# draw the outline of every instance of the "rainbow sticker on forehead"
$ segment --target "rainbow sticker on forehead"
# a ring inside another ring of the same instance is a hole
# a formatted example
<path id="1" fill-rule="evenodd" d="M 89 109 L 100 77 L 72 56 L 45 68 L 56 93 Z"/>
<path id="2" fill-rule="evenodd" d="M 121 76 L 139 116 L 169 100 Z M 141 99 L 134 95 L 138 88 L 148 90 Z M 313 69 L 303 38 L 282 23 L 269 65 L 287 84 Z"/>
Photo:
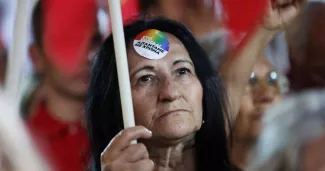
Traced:
<path id="1" fill-rule="evenodd" d="M 142 56 L 149 59 L 160 59 L 167 55 L 167 54 L 169 50 L 169 43 L 168 39 L 165 34 L 158 30 L 154 29 L 144 31 L 137 36 L 136 37 L 133 43 L 134 48 L 137 53 Z"/>

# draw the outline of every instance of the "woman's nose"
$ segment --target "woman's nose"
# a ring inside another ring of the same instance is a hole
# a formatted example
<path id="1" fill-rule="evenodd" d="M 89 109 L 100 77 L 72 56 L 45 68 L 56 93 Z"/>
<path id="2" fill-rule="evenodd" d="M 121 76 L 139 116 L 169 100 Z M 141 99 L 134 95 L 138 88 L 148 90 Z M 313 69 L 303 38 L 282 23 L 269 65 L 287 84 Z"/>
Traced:
<path id="1" fill-rule="evenodd" d="M 267 105 L 273 103 L 277 92 L 277 88 L 269 85 L 263 84 L 262 84 L 257 88 L 255 89 L 254 96 L 254 104 L 257 105 Z"/>
<path id="2" fill-rule="evenodd" d="M 168 80 L 166 79 L 162 85 L 161 88 L 158 98 L 159 101 L 164 102 L 171 102 L 176 100 L 180 98 L 181 96 L 181 92 L 177 86 L 172 80 Z"/>

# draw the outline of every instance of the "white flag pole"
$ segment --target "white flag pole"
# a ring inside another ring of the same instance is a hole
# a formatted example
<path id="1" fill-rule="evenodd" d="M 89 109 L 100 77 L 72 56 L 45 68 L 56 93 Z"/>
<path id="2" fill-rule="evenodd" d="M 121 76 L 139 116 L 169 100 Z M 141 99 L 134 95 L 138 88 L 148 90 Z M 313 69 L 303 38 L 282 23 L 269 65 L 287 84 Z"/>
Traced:
<path id="1" fill-rule="evenodd" d="M 10 49 L 8 59 L 4 89 L 0 93 L 0 143 L 10 162 L 14 170 L 50 171 L 50 169 L 40 155 L 35 149 L 33 142 L 31 140 L 23 122 L 20 117 L 19 112 L 19 91 L 21 79 L 23 57 L 26 55 L 27 49 L 29 13 L 31 2 L 33 3 L 36 1 L 24 0 L 17 0 L 16 3 L 14 27 L 13 28 L 13 40 Z"/>
<path id="2" fill-rule="evenodd" d="M 123 117 L 124 128 L 127 128 L 135 126 L 134 113 L 133 108 L 131 91 L 127 58 L 127 57 L 124 34 L 122 17 L 120 0 L 108 0 L 110 12 L 111 19 L 112 29 L 114 44 L 116 60 L 117 70 L 118 74 L 119 86 L 121 100 Z M 131 143 L 137 143 L 135 141 Z"/>
<path id="3" fill-rule="evenodd" d="M 16 11 L 14 24 L 13 31 L 13 39 L 9 53 L 6 74 L 6 78 L 5 82 L 3 95 L 9 100 L 16 104 L 18 108 L 19 100 L 19 90 L 21 81 L 22 71 L 22 67 L 23 57 L 26 56 L 28 39 L 28 25 L 29 19 L 28 21 L 30 0 L 18 0 L 16 3 Z"/>

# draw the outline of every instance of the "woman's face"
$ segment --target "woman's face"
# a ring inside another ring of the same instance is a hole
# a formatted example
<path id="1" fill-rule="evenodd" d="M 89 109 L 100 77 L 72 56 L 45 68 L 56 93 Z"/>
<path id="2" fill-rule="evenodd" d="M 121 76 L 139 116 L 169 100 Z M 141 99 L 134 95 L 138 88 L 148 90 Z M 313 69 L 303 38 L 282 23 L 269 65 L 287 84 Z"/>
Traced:
<path id="1" fill-rule="evenodd" d="M 175 36 L 165 33 L 169 41 L 169 51 L 166 56 L 158 60 L 151 60 L 143 57 L 138 54 L 131 45 L 128 51 L 128 59 L 133 100 L 136 124 L 144 126 L 153 132 L 153 139 L 165 141 L 175 140 L 175 141 L 194 135 L 195 132 L 200 129 L 202 122 L 202 102 L 203 92 L 201 84 L 195 72 L 195 68 L 185 47 Z"/>
<path id="2" fill-rule="evenodd" d="M 258 60 L 253 69 L 253 73 L 251 75 L 249 83 L 246 89 L 246 93 L 243 98 L 242 102 L 238 116 L 236 120 L 235 129 L 235 139 L 250 140 L 254 140 L 259 134 L 261 130 L 261 120 L 262 116 L 266 109 L 268 107 L 276 102 L 280 99 L 280 89 L 278 84 L 277 75 L 265 58 Z"/>

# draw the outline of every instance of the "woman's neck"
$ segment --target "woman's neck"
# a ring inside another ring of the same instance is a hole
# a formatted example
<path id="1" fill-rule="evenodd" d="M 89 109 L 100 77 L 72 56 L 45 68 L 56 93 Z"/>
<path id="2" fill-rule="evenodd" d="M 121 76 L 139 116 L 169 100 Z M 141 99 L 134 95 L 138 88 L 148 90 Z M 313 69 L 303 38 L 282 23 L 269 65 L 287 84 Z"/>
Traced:
<path id="1" fill-rule="evenodd" d="M 73 123 L 74 122 L 83 121 L 83 115 L 85 102 L 82 100 L 77 100 L 74 98 L 70 98 L 66 96 L 62 95 L 50 87 L 47 87 L 46 92 L 45 98 L 46 104 L 47 109 L 51 115 L 52 116 L 56 119 L 63 122 L 69 122 Z"/>
<path id="2" fill-rule="evenodd" d="M 254 144 L 254 141 L 239 140 L 235 140 L 234 138 L 234 140 L 231 147 L 231 158 L 233 163 L 238 167 L 242 169 L 245 169 L 247 166 L 249 158 L 250 153 L 252 148 Z"/>
<path id="3" fill-rule="evenodd" d="M 158 145 L 153 141 L 143 142 L 146 146 L 148 150 L 150 158 L 155 164 L 155 171 L 195 171 L 195 149 L 194 147 L 195 143 L 194 136 L 191 136 L 191 138 L 177 143 L 170 143 L 170 145 L 166 145 L 164 142 L 165 145 Z"/>

